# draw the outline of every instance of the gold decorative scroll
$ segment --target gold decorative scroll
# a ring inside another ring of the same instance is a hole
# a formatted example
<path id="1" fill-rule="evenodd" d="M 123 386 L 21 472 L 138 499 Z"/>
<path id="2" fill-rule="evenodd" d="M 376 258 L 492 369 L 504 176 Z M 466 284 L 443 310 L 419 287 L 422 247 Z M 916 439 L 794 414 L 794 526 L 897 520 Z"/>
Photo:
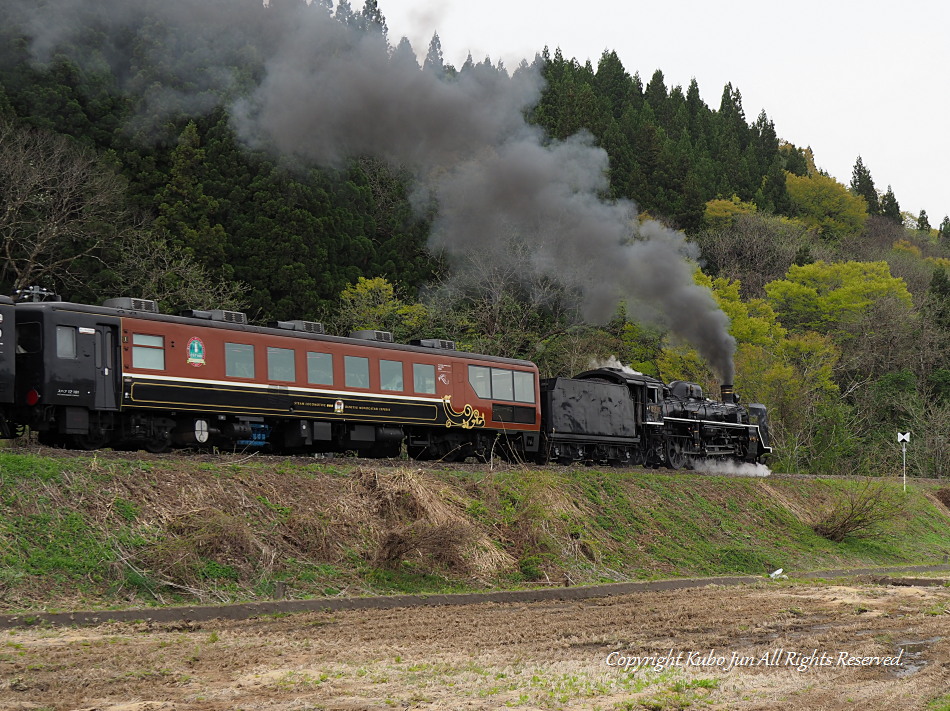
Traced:
<path id="1" fill-rule="evenodd" d="M 446 416 L 446 427 L 450 428 L 454 426 L 466 429 L 470 429 L 478 427 L 484 427 L 486 419 L 484 415 L 470 404 L 466 404 L 462 412 L 455 411 L 451 404 L 451 396 L 449 395 L 443 397 L 443 406 Z"/>

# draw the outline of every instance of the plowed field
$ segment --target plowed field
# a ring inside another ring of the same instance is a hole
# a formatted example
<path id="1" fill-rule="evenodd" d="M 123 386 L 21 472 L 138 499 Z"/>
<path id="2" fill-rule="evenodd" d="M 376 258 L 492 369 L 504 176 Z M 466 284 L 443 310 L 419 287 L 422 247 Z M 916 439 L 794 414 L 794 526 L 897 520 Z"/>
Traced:
<path id="1" fill-rule="evenodd" d="M 175 624 L 113 623 L 93 628 L 43 628 L 6 632 L 0 647 L 0 709 L 194 710 L 415 709 L 881 709 L 945 709 L 950 701 L 950 589 L 859 584 L 852 586 L 764 584 L 752 586 L 643 593 L 586 601 L 312 613 L 238 621 Z M 635 658 L 653 657 L 653 663 L 638 667 Z"/>

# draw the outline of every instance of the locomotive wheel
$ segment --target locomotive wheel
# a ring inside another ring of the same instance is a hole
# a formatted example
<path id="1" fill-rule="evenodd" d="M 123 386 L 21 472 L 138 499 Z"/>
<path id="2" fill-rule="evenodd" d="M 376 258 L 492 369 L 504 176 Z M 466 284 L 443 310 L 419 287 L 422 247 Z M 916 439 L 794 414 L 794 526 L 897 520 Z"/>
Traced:
<path id="1" fill-rule="evenodd" d="M 675 470 L 681 469 L 688 464 L 688 458 L 684 451 L 682 443 L 676 439 L 672 438 L 667 441 L 666 456 L 667 464 L 668 468 Z"/>

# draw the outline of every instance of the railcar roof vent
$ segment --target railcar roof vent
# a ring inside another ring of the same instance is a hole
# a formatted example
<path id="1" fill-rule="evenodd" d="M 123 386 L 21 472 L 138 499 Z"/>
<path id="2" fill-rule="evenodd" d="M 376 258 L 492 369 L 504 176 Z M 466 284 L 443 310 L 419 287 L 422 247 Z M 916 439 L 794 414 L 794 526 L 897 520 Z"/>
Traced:
<path id="1" fill-rule="evenodd" d="M 313 322 L 302 320 L 292 320 L 288 321 L 277 321 L 267 324 L 273 327 L 278 328 L 315 334 L 325 334 L 325 330 L 323 324 L 318 322 Z"/>
<path id="2" fill-rule="evenodd" d="M 351 338 L 361 339 L 387 343 L 394 343 L 393 337 L 391 332 L 371 330 L 360 330 L 358 331 L 354 331 L 349 334 Z"/>
<path id="3" fill-rule="evenodd" d="M 188 309 L 190 310 L 183 310 L 178 313 L 181 317 L 192 318 L 208 320 L 212 319 L 212 313 L 209 311 Z"/>
<path id="4" fill-rule="evenodd" d="M 225 310 L 210 310 L 212 320 L 220 321 L 237 324 L 247 324 L 247 317 L 245 313 Z"/>
<path id="5" fill-rule="evenodd" d="M 109 299 L 103 302 L 103 307 L 132 311 L 137 311 L 151 313 L 159 313 L 158 305 L 156 301 L 147 299 L 128 297 L 121 297 Z"/>
<path id="6" fill-rule="evenodd" d="M 454 341 L 442 339 L 415 339 L 410 341 L 411 345 L 444 350 L 456 350 L 456 344 Z"/>

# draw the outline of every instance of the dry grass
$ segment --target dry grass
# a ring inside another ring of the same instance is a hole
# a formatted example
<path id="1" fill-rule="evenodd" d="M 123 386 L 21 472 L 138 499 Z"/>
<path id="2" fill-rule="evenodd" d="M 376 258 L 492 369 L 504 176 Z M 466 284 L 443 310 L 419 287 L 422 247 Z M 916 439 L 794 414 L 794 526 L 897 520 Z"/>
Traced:
<path id="1" fill-rule="evenodd" d="M 377 546 L 374 558 L 379 564 L 392 567 L 405 560 L 419 558 L 435 563 L 436 567 L 477 577 L 491 577 L 514 565 L 514 560 L 498 548 L 487 533 L 480 528 L 465 511 L 466 496 L 418 469 L 399 468 L 393 470 L 359 469 L 353 478 L 383 525 L 376 530 Z"/>

